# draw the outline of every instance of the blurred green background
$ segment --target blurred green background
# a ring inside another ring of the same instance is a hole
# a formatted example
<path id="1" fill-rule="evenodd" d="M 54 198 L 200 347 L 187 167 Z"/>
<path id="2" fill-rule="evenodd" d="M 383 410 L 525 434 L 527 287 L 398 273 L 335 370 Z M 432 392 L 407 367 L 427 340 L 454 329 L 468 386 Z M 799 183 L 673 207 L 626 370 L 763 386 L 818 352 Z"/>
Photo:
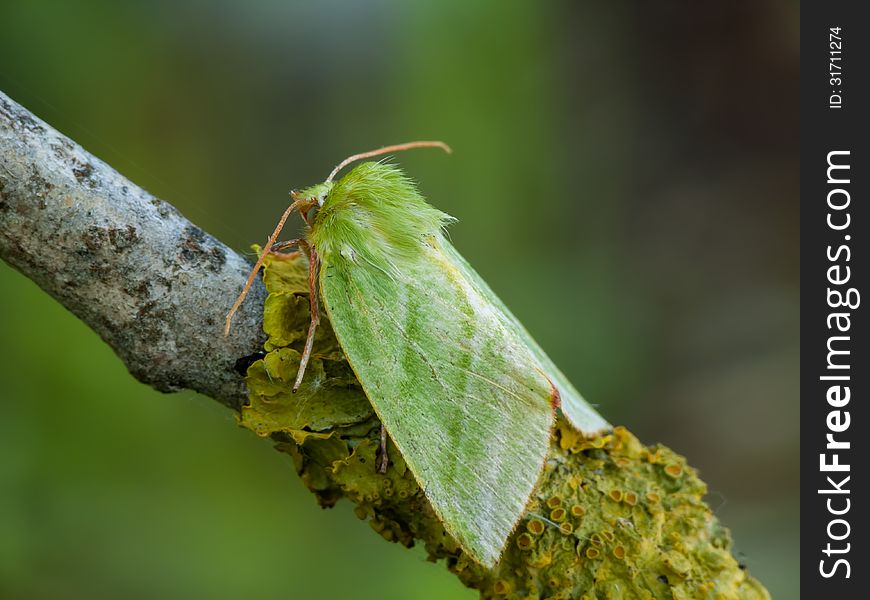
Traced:
<path id="1" fill-rule="evenodd" d="M 452 157 L 423 149 L 397 157 L 435 205 L 459 218 L 451 238 L 591 401 L 613 422 L 626 425 L 648 443 L 661 442 L 688 456 L 710 486 L 709 502 L 734 533 L 737 557 L 780 598 L 798 598 L 798 522 L 798 2 L 777 0 L 750 3 L 406 2 L 168 1 L 152 2 L 5 0 L 0 15 L 0 88 L 139 184 L 179 207 L 190 219 L 238 250 L 265 239 L 287 202 L 287 191 L 322 181 L 337 161 L 350 153 L 410 139 L 445 139 L 455 148 Z M 134 381 L 99 338 L 21 275 L 0 262 L 0 409 L 0 596 L 9 598 L 94 597 L 474 598 L 444 569 L 377 537 L 345 505 L 322 512 L 296 478 L 288 458 L 234 424 L 233 414 L 209 399 L 189 393 L 163 396 Z"/>

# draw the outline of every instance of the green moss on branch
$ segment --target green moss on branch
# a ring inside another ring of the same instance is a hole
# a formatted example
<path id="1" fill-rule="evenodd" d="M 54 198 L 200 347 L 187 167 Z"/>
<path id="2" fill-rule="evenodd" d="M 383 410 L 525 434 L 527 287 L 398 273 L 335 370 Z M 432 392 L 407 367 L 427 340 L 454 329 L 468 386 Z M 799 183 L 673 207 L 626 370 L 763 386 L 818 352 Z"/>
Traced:
<path id="1" fill-rule="evenodd" d="M 499 564 L 490 571 L 473 562 L 443 528 L 397 450 L 389 444 L 390 466 L 385 474 L 378 474 L 379 422 L 340 349 L 327 320 L 322 321 L 304 383 L 296 394 L 290 393 L 309 323 L 305 261 L 300 258 L 266 261 L 265 282 L 270 295 L 265 304 L 266 356 L 248 368 L 249 406 L 242 408 L 239 422 L 259 435 L 273 439 L 277 449 L 292 456 L 299 475 L 325 508 L 345 497 L 356 505 L 355 513 L 385 539 L 408 546 L 423 543 L 432 561 L 442 560 L 469 587 L 479 590 L 483 598 L 674 599 L 769 599 L 768 592 L 737 563 L 730 551 L 730 535 L 702 500 L 707 488 L 683 457 L 662 446 L 645 447 L 624 427 L 590 440 L 560 420 L 551 443 L 551 452 L 538 489 L 511 538 Z"/>

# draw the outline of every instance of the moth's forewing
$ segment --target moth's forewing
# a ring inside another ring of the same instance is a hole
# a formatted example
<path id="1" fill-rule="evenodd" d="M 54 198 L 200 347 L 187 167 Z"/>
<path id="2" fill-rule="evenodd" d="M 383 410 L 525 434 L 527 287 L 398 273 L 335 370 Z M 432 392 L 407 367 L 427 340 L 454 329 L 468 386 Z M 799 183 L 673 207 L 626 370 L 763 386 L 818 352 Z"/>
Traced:
<path id="1" fill-rule="evenodd" d="M 447 241 L 440 229 L 453 219 L 426 203 L 412 182 L 393 164 L 362 163 L 331 187 L 308 237 L 321 256 L 320 284 L 323 301 L 340 345 L 372 404 L 447 529 L 471 556 L 489 567 L 496 562 L 511 531 L 524 512 L 546 458 L 557 398 L 569 419 L 587 434 L 607 427 L 606 422 L 589 407 L 492 291 Z"/>
<path id="2" fill-rule="evenodd" d="M 493 292 L 486 283 L 451 245 L 446 245 L 445 251 L 450 259 L 472 279 L 485 297 L 512 323 L 514 329 L 534 355 L 549 378 L 559 390 L 561 409 L 571 424 L 586 435 L 596 434 L 610 427 L 609 423 L 594 410 L 534 340 L 519 321 Z"/>
<path id="3" fill-rule="evenodd" d="M 506 541 L 525 508 L 546 459 L 553 416 L 553 387 L 538 358 L 510 315 L 464 262 L 457 263 L 455 249 L 438 233 L 417 257 L 402 264 L 398 272 L 389 274 L 371 266 L 323 257 L 320 279 L 322 297 L 337 338 L 370 401 L 447 529 L 471 556 L 489 567 L 497 561 Z"/>

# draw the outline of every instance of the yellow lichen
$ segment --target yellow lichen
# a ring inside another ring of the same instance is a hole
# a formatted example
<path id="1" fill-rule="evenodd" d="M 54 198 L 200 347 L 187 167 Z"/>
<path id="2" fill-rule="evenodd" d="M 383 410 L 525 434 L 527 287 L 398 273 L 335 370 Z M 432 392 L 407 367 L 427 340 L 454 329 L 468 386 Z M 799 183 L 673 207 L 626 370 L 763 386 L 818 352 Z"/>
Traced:
<path id="1" fill-rule="evenodd" d="M 504 596 L 510 594 L 511 590 L 511 587 L 508 581 L 502 580 L 497 580 L 493 585 L 493 594 Z"/>
<path id="2" fill-rule="evenodd" d="M 673 463 L 667 465 L 664 469 L 665 473 L 674 478 L 679 477 L 682 473 L 682 466 L 678 464 Z"/>
<path id="3" fill-rule="evenodd" d="M 545 530 L 545 525 L 541 520 L 537 519 L 533 519 L 528 522 L 527 527 L 528 531 L 537 536 L 543 534 Z"/>
<path id="4" fill-rule="evenodd" d="M 551 520 L 556 523 L 560 523 L 566 519 L 567 513 L 565 509 L 561 507 L 551 510 L 550 517 Z"/>
<path id="5" fill-rule="evenodd" d="M 522 550 L 527 550 L 531 548 L 534 544 L 533 539 L 528 533 L 524 533 L 517 537 L 517 546 Z"/>

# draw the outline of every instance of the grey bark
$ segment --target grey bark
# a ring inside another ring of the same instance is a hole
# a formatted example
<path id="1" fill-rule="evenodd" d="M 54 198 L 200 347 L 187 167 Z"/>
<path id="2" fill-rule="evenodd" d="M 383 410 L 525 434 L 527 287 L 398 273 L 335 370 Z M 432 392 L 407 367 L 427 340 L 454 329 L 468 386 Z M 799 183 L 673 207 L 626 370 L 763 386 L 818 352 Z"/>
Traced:
<path id="1" fill-rule="evenodd" d="M 236 408 L 245 398 L 244 384 L 235 362 L 262 349 L 262 315 L 265 289 L 259 279 L 236 317 L 230 338 L 222 335 L 225 314 L 243 284 L 251 265 L 239 255 L 187 220 L 175 208 L 142 189 L 0 92 L 0 258 L 28 277 L 86 323 L 109 344 L 136 378 L 160 391 L 195 390 Z"/>

